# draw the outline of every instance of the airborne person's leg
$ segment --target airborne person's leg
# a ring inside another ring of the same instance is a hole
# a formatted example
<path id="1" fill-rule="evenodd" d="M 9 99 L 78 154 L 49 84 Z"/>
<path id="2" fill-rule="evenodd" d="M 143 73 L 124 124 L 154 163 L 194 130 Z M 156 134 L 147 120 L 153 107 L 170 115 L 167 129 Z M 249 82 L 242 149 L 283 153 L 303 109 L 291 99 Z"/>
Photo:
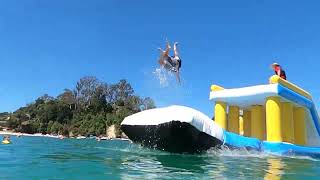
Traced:
<path id="1" fill-rule="evenodd" d="M 168 41 L 167 42 L 166 49 L 164 50 L 160 49 L 162 48 L 158 48 L 161 52 L 159 62 L 159 64 L 163 66 L 164 64 L 165 66 L 165 59 L 169 57 L 169 52 L 171 48 L 171 47 Z"/>

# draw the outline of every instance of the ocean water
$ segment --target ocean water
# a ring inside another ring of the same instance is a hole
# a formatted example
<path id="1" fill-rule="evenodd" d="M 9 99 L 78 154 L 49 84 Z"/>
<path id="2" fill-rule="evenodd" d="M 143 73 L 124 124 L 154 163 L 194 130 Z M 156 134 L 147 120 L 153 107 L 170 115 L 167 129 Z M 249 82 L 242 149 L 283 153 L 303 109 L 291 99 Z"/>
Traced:
<path id="1" fill-rule="evenodd" d="M 19 138 L 12 136 L 12 144 L 6 145 L 0 144 L 0 179 L 69 179 L 155 179 L 264 179 L 320 179 L 320 159 L 314 159 L 307 157 L 281 157 L 255 152 L 228 150 L 219 151 L 211 150 L 206 153 L 197 155 L 179 154 L 173 154 L 161 151 L 148 149 L 132 143 L 125 141 L 114 140 L 97 142 L 93 139 L 78 140 L 76 139 L 66 139 L 62 140 L 44 137 L 21 137 Z"/>

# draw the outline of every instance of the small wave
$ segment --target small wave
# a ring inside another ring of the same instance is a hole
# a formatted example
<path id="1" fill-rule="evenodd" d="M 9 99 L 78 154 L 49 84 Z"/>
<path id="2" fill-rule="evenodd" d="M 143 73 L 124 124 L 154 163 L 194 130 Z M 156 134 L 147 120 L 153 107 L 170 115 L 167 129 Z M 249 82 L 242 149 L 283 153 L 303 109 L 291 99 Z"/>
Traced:
<path id="1" fill-rule="evenodd" d="M 205 155 L 206 156 L 210 156 L 215 155 L 219 157 L 253 157 L 264 158 L 268 157 L 273 156 L 273 155 L 262 152 L 250 150 L 250 151 L 244 148 L 240 149 L 231 149 L 225 146 L 221 147 L 223 148 L 215 148 L 209 149 Z"/>
<path id="2" fill-rule="evenodd" d="M 309 156 L 297 155 L 284 155 L 282 157 L 288 158 L 291 159 L 308 160 L 313 161 L 320 161 L 320 159 Z"/>
<path id="3" fill-rule="evenodd" d="M 284 154 L 282 155 L 265 152 L 252 150 L 248 150 L 244 148 L 238 149 L 231 149 L 226 146 L 221 147 L 223 148 L 213 148 L 207 151 L 208 152 L 203 155 L 206 156 L 210 156 L 215 155 L 219 157 L 233 157 L 252 158 L 258 158 L 262 159 L 271 158 L 281 158 L 294 159 L 305 160 L 316 161 L 320 161 L 320 159 L 309 156 L 295 155 L 288 155 Z"/>

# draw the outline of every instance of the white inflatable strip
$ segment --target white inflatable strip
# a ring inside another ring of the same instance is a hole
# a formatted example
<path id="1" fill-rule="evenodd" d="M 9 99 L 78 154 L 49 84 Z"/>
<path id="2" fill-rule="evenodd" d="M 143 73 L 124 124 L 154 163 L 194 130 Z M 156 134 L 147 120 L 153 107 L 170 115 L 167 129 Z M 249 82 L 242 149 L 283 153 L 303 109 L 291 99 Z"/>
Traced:
<path id="1" fill-rule="evenodd" d="M 214 121 L 199 111 L 188 107 L 175 105 L 172 106 L 161 108 L 152 109 L 140 112 L 127 117 L 122 121 L 121 125 L 146 125 L 144 126 L 153 125 L 157 125 L 174 121 L 178 121 L 188 123 L 190 124 L 199 130 L 218 139 L 222 141 L 223 139 L 223 132 L 222 128 L 214 123 Z"/>
<path id="2" fill-rule="evenodd" d="M 228 103 L 228 105 L 233 105 L 243 107 L 247 107 L 253 105 L 264 105 L 267 97 L 271 96 L 278 95 L 278 84 L 271 84 L 267 85 L 260 85 L 241 88 L 231 89 L 226 89 L 219 91 L 214 91 L 210 92 L 210 100 L 215 101 L 229 102 Z"/>

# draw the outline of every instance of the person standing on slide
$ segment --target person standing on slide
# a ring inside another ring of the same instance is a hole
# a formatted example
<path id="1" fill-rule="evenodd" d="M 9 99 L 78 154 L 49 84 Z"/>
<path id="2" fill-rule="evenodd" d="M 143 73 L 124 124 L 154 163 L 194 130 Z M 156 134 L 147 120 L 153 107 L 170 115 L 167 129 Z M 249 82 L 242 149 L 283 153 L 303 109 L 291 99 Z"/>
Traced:
<path id="1" fill-rule="evenodd" d="M 160 59 L 159 60 L 159 64 L 164 68 L 172 72 L 175 72 L 176 74 L 177 79 L 180 84 L 180 73 L 181 63 L 181 59 L 179 56 L 179 54 L 177 48 L 178 43 L 176 41 L 174 44 L 174 56 L 169 56 L 169 52 L 171 48 L 170 44 L 171 43 L 167 42 L 166 50 L 162 50 L 161 48 L 157 48 L 161 51 Z"/>
<path id="2" fill-rule="evenodd" d="M 271 65 L 273 70 L 274 70 L 275 74 L 281 77 L 281 78 L 286 80 L 287 78 L 286 79 L 286 74 L 284 70 L 282 68 L 278 63 L 274 63 Z"/>

